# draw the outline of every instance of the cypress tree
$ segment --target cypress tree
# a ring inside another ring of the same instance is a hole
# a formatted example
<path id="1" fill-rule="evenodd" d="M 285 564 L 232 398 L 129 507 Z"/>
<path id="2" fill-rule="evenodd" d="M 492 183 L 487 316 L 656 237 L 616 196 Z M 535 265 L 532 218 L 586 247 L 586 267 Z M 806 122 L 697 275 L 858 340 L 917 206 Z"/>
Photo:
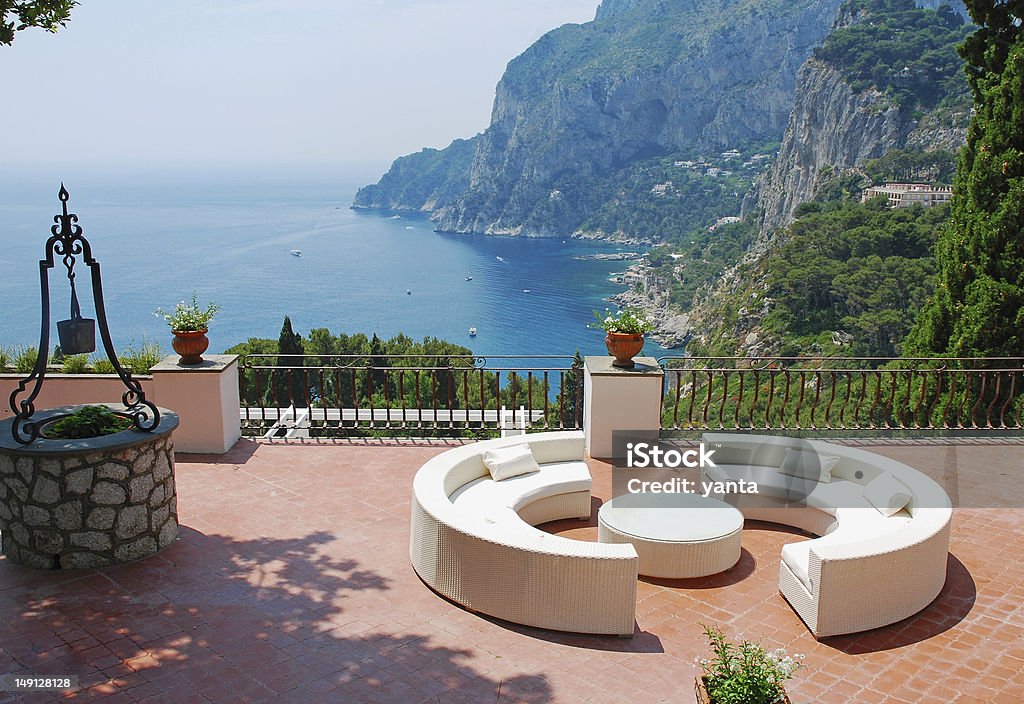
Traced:
<path id="1" fill-rule="evenodd" d="M 905 350 L 911 354 L 946 354 L 956 356 L 1018 356 L 1024 353 L 1024 30 L 1021 25 L 1024 12 L 1024 0 L 966 0 L 965 4 L 979 28 L 960 48 L 976 106 L 954 184 L 950 224 L 941 235 L 936 248 L 938 271 L 935 294 L 920 313 Z"/>
<path id="2" fill-rule="evenodd" d="M 298 407 L 306 404 L 306 395 L 301 370 L 295 369 L 283 369 L 276 372 L 273 386 L 276 404 L 280 407 L 287 407 L 293 403 Z M 303 365 L 302 357 L 296 356 L 304 354 L 301 335 L 294 333 L 290 319 L 287 315 L 284 319 L 278 342 L 278 353 L 277 364 L 282 367 L 298 367 Z"/>

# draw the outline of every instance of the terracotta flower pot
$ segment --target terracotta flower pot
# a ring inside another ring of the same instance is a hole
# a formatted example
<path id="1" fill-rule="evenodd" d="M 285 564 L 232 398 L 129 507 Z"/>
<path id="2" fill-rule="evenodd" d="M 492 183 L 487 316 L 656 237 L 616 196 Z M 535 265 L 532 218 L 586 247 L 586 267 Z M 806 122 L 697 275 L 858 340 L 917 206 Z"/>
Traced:
<path id="1" fill-rule="evenodd" d="M 633 358 L 642 350 L 644 343 L 644 335 L 638 334 L 608 332 L 605 339 L 607 351 L 615 358 L 611 365 L 622 368 L 633 368 L 635 364 Z"/>
<path id="2" fill-rule="evenodd" d="M 186 365 L 197 365 L 203 361 L 202 354 L 209 348 L 209 341 L 207 337 L 207 330 L 193 331 L 179 331 L 175 330 L 171 348 L 180 355 L 179 364 Z"/>
<path id="3" fill-rule="evenodd" d="M 708 693 L 704 679 L 701 675 L 695 678 L 695 692 L 697 704 L 715 704 Z M 784 689 L 773 704 L 791 704 L 791 701 Z"/>

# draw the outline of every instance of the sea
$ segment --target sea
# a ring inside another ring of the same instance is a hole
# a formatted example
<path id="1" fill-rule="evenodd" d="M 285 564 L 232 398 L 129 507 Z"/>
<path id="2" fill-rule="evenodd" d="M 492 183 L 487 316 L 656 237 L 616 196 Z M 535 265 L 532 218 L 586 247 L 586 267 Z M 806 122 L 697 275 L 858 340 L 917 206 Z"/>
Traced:
<path id="1" fill-rule="evenodd" d="M 172 307 L 195 292 L 201 304 L 213 301 L 222 307 L 210 328 L 211 352 L 220 352 L 250 338 L 277 338 L 285 315 L 303 336 L 314 328 L 387 337 L 402 333 L 418 340 L 431 335 L 463 345 L 479 355 L 546 355 L 605 354 L 602 331 L 589 327 L 595 312 L 615 307 L 606 300 L 623 288 L 613 280 L 629 262 L 592 259 L 593 255 L 627 251 L 625 246 L 570 239 L 536 239 L 436 233 L 425 214 L 351 210 L 355 190 L 379 175 L 364 168 L 338 166 L 184 167 L 95 167 L 54 165 L 0 168 L 0 347 L 15 348 L 38 344 L 41 312 L 39 262 L 60 204 L 56 197 L 62 181 L 70 194 L 69 210 L 76 214 L 101 268 L 107 319 L 116 349 L 156 342 L 169 354 L 171 333 L 153 310 Z M 52 322 L 69 317 L 70 300 L 67 273 L 59 261 L 49 273 Z M 95 317 L 87 270 L 80 262 L 74 271 L 84 316 Z M 642 354 L 658 356 L 667 352 L 649 340 Z"/>

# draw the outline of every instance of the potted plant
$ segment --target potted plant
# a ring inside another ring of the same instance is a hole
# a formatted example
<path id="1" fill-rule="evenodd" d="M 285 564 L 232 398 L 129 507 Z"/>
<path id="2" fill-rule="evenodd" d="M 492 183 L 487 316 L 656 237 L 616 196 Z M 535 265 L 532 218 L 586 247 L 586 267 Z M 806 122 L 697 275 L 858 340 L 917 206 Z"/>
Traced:
<path id="1" fill-rule="evenodd" d="M 611 365 L 622 368 L 633 368 L 635 364 L 633 358 L 642 350 L 644 342 L 644 333 L 648 332 L 653 329 L 653 325 L 644 312 L 636 308 L 626 308 L 613 315 L 607 310 L 603 316 L 595 310 L 594 314 L 599 326 L 606 332 L 605 344 L 609 354 L 615 358 Z"/>
<path id="2" fill-rule="evenodd" d="M 702 625 L 713 654 L 713 658 L 698 660 L 703 673 L 696 678 L 695 689 L 698 704 L 791 704 L 783 685 L 801 666 L 802 655 L 789 656 L 783 648 L 768 650 L 758 643 L 743 641 L 738 644 L 729 641 L 719 628 Z"/>
<path id="3" fill-rule="evenodd" d="M 206 336 L 210 322 L 220 309 L 219 305 L 211 303 L 204 308 L 199 307 L 195 291 L 190 302 L 179 302 L 172 313 L 159 308 L 154 313 L 167 321 L 174 335 L 171 346 L 180 356 L 179 363 L 183 365 L 195 365 L 202 362 L 202 354 L 209 346 L 209 341 Z"/>

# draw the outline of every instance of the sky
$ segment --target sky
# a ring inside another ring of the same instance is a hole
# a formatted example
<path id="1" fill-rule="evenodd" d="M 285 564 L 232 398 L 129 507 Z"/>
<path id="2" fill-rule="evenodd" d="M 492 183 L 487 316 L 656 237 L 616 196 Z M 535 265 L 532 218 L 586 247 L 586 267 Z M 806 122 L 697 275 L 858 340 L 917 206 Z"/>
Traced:
<path id="1" fill-rule="evenodd" d="M 487 127 L 496 84 L 507 62 L 551 28 L 592 19 L 599 0 L 179 0 L 155 2 L 132 0 L 85 0 L 74 10 L 69 25 L 55 35 L 34 28 L 17 33 L 12 46 L 0 47 L 0 75 L 5 93 L 0 114 L 0 133 L 5 135 L 2 160 L 10 164 L 50 163 L 71 160 L 108 164 L 358 163 L 385 166 L 395 157 L 427 147 L 444 147 L 454 138 L 471 136 Z"/>

